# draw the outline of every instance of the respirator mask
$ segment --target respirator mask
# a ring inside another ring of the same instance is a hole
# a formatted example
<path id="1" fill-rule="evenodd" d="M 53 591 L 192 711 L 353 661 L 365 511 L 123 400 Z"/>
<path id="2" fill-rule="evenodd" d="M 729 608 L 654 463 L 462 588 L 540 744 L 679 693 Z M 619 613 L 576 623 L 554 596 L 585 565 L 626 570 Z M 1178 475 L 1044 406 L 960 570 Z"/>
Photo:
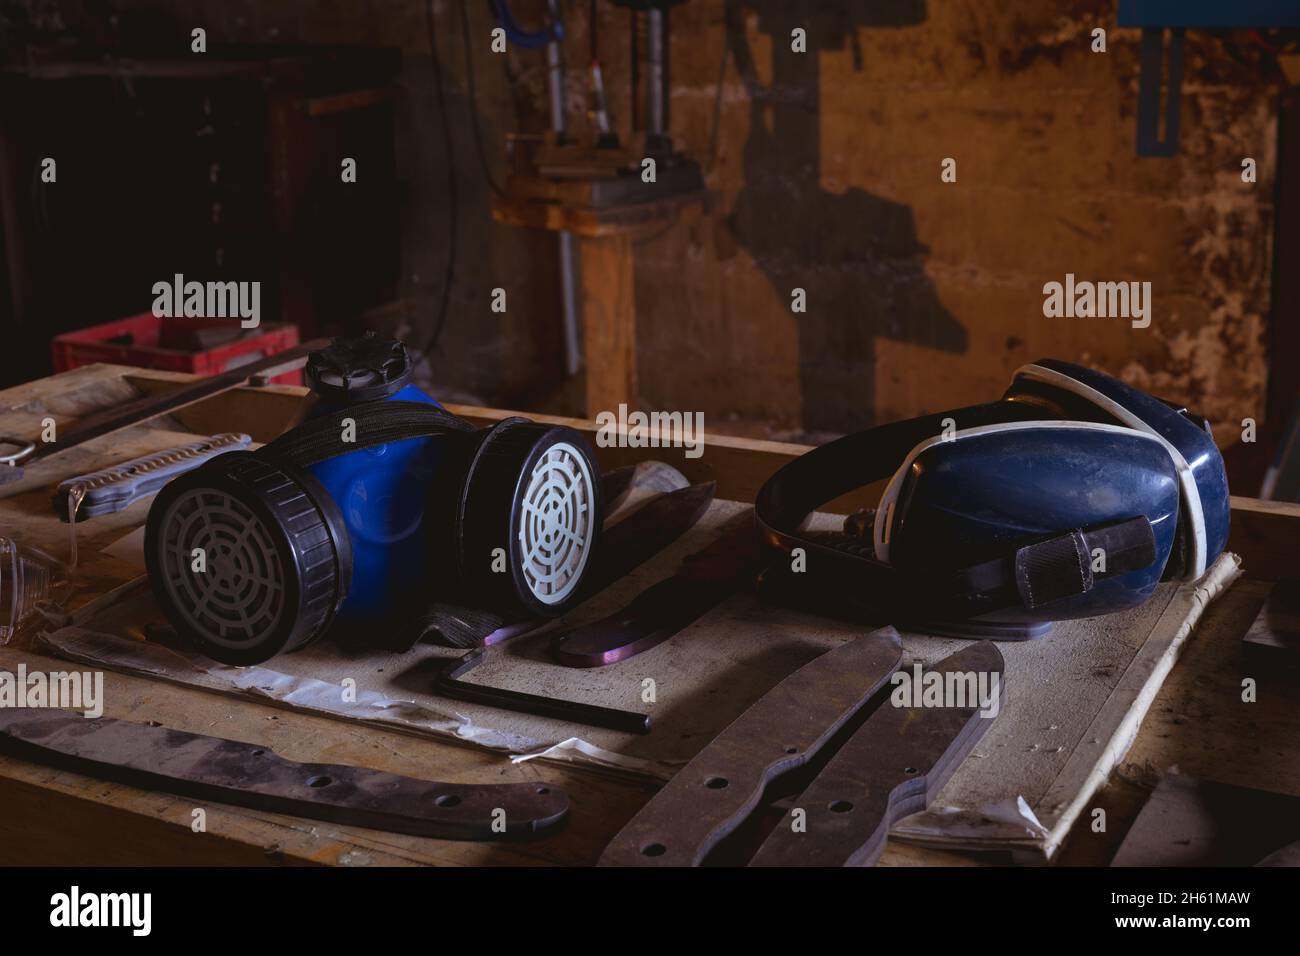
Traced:
<path id="1" fill-rule="evenodd" d="M 157 494 L 146 523 L 145 556 L 153 591 L 171 625 L 206 655 L 225 664 L 249 665 L 304 646 L 338 625 L 361 631 L 406 627 L 434 601 L 521 618 L 556 618 L 576 602 L 593 557 L 603 516 L 599 475 L 587 441 L 572 429 L 512 417 L 481 429 L 448 412 L 412 383 L 407 349 L 397 341 L 368 337 L 338 340 L 309 356 L 306 373 L 316 401 L 303 421 L 257 451 L 230 451 L 171 481 Z"/>

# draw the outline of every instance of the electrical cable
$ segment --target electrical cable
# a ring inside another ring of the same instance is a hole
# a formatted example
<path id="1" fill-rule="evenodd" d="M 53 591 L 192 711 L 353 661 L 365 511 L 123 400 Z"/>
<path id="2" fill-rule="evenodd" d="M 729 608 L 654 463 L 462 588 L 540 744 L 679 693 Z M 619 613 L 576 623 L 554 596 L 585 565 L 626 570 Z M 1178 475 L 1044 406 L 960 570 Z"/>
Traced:
<path id="1" fill-rule="evenodd" d="M 716 86 L 709 144 L 708 158 L 705 169 L 706 173 L 712 172 L 717 156 L 719 140 L 724 84 L 727 66 L 730 59 L 730 44 L 724 28 L 723 49 L 722 56 L 720 60 Z"/>
<path id="2" fill-rule="evenodd" d="M 640 19 L 639 12 L 635 7 L 630 7 L 629 12 L 630 56 L 630 83 L 631 121 L 633 129 L 639 128 L 641 120 L 640 115 L 641 106 L 639 100 L 640 71 L 639 32 Z"/>
<path id="3" fill-rule="evenodd" d="M 479 118 L 478 100 L 468 8 L 468 0 L 461 0 L 460 7 L 462 26 L 462 34 L 467 75 L 467 90 L 471 114 L 471 124 L 478 160 L 486 181 L 494 193 L 499 197 L 504 197 L 505 193 L 492 174 L 484 146 Z"/>
<path id="4" fill-rule="evenodd" d="M 431 337 L 421 351 L 425 355 L 436 348 L 446 322 L 455 272 L 456 258 L 458 214 L 458 192 L 455 165 L 454 143 L 444 90 L 442 63 L 438 52 L 434 10 L 434 0 L 426 0 L 425 13 L 436 96 L 441 118 L 441 126 L 447 166 L 448 233 L 446 266 L 441 298 Z"/>

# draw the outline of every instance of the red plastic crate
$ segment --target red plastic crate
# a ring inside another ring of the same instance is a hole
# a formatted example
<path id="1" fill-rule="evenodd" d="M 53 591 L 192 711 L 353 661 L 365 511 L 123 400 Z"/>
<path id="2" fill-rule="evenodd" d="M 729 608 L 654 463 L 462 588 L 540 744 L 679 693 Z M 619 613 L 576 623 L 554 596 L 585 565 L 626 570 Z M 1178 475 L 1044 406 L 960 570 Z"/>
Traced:
<path id="1" fill-rule="evenodd" d="M 296 346 L 300 342 L 297 326 L 287 323 L 263 323 L 253 334 L 230 343 L 195 352 L 164 348 L 160 344 L 164 321 L 172 328 L 199 328 L 226 327 L 238 320 L 191 318 L 160 318 L 149 313 L 131 317 L 56 336 L 52 342 L 54 370 L 59 372 L 98 362 L 131 365 L 146 368 L 193 373 L 208 376 L 219 374 Z M 302 370 L 295 370 L 272 379 L 276 383 L 302 385 Z"/>

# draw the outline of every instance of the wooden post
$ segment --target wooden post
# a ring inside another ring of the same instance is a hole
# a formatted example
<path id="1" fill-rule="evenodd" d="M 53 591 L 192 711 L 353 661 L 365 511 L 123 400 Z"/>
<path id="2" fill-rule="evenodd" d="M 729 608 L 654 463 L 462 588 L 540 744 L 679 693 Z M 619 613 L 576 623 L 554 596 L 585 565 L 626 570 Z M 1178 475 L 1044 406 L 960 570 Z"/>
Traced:
<path id="1" fill-rule="evenodd" d="M 633 407 L 637 404 L 637 378 L 633 248 L 629 235 L 621 234 L 582 239 L 579 244 L 586 385 L 586 413 L 589 418 L 602 411 L 616 412 L 620 402 Z"/>
<path id="2" fill-rule="evenodd" d="M 586 376 L 586 416 L 593 417 L 602 411 L 617 412 L 618 404 L 638 405 L 634 279 L 634 241 L 667 229 L 684 211 L 703 208 L 704 193 L 687 193 L 667 199 L 599 209 L 572 204 L 508 196 L 497 199 L 492 206 L 493 219 L 504 224 L 569 232 L 578 238 L 580 285 Z"/>

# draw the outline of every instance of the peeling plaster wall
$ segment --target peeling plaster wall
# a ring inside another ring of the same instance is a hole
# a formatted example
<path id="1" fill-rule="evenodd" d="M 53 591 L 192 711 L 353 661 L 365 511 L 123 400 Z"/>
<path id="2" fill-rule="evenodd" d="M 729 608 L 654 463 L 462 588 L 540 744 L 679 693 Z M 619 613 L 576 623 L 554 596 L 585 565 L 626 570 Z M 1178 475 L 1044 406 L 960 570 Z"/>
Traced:
<path id="1" fill-rule="evenodd" d="M 721 196 L 709 218 L 682 226 L 640 253 L 637 272 L 641 333 L 643 387 L 657 404 L 703 408 L 709 415 L 763 416 L 787 427 L 844 429 L 995 397 L 1018 365 L 1046 354 L 1096 365 L 1209 415 L 1222 441 L 1239 434 L 1242 417 L 1262 415 L 1266 365 L 1262 332 L 1268 308 L 1275 142 L 1274 90 L 1255 68 L 1233 63 L 1213 36 L 1188 34 L 1180 152 L 1174 159 L 1137 158 L 1134 147 L 1139 33 L 1113 28 L 1114 3 L 1045 4 L 1034 0 L 965 0 L 926 5 L 920 22 L 859 26 L 819 55 L 816 165 L 796 166 L 764 192 L 777 204 L 794 197 L 819 216 L 818 228 L 864 253 L 855 267 L 851 250 L 829 276 L 807 255 L 780 278 L 808 286 L 810 314 L 822 306 L 868 318 L 875 334 L 869 343 L 840 336 L 838 354 L 817 353 L 780 288 L 764 278 L 761 261 L 771 250 L 748 250 L 728 221 L 746 184 L 744 153 L 756 120 L 768 123 L 799 91 L 778 89 L 768 94 L 775 106 L 755 114 L 732 56 L 726 72 L 718 155 L 709 181 Z M 693 154 L 706 156 L 724 19 L 723 3 L 699 3 L 682 10 L 674 37 L 674 132 Z M 1116 319 L 1045 319 L 1042 285 L 1069 272 L 1081 280 L 1152 282 L 1153 322 L 1146 330 Z M 899 264 L 870 250 L 901 208 L 910 212 L 918 254 L 907 260 L 933 288 L 933 302 L 898 299 L 889 316 L 871 315 L 883 284 L 872 272 Z M 846 377 L 837 390 L 853 409 L 809 408 L 809 380 L 836 364 L 857 367 L 869 394 Z M 764 86 L 773 82 L 765 5 L 741 4 L 744 30 Z M 1091 29 L 1108 28 L 1108 53 L 1090 52 Z M 940 183 L 942 158 L 957 159 L 958 182 Z M 1241 182 L 1241 158 L 1258 161 L 1258 182 Z M 681 348 L 716 361 L 672 361 Z M 889 204 L 877 210 L 863 196 Z"/>

